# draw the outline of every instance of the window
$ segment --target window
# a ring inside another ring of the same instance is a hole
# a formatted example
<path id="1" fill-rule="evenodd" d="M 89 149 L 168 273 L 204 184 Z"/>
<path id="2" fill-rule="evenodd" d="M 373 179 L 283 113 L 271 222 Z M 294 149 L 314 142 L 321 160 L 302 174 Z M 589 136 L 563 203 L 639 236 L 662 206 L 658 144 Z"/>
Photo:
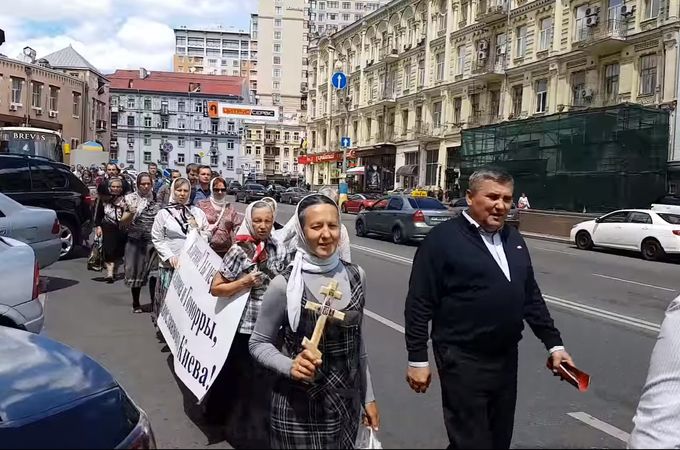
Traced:
<path id="1" fill-rule="evenodd" d="M 575 9 L 575 16 L 574 43 L 582 40 L 588 35 L 589 27 L 587 27 L 587 19 L 586 12 L 589 8 L 588 4 L 583 5 L 579 6 Z"/>
<path id="2" fill-rule="evenodd" d="M 177 122 L 178 128 L 179 129 L 185 129 L 186 123 L 184 118 L 178 118 Z"/>
<path id="3" fill-rule="evenodd" d="M 456 97 L 453 101 L 453 116 L 454 114 L 453 120 L 455 124 L 460 124 L 461 122 L 462 101 L 462 97 Z"/>
<path id="4" fill-rule="evenodd" d="M 619 66 L 618 62 L 613 64 L 607 65 L 605 67 L 605 84 L 604 88 L 605 94 L 605 100 L 608 102 L 616 102 L 618 97 L 619 85 Z"/>
<path id="5" fill-rule="evenodd" d="M 246 155 L 252 155 L 252 150 L 251 146 L 247 146 L 246 149 Z"/>
<path id="6" fill-rule="evenodd" d="M 168 153 L 162 152 L 160 154 L 160 162 L 163 164 L 168 164 Z"/>
<path id="7" fill-rule="evenodd" d="M 539 47 L 539 51 L 543 51 L 552 48 L 553 32 L 553 17 L 548 17 L 541 20 L 540 21 Z"/>
<path id="8" fill-rule="evenodd" d="M 183 148 L 185 147 L 185 137 L 183 136 L 178 136 L 178 147 Z"/>
<path id="9" fill-rule="evenodd" d="M 147 111 L 152 109 L 152 103 L 150 98 L 145 98 L 144 101 L 144 110 L 148 110 Z"/>
<path id="10" fill-rule="evenodd" d="M 128 127 L 134 127 L 135 125 L 135 117 L 131 115 L 127 117 L 127 123 Z"/>
<path id="11" fill-rule="evenodd" d="M 419 61 L 418 74 L 418 87 L 423 87 L 425 82 L 425 61 L 424 59 Z"/>
<path id="12" fill-rule="evenodd" d="M 331 14 L 328 14 L 328 20 L 332 21 L 336 21 L 337 19 L 337 14 L 333 13 L 329 13 Z"/>
<path id="13" fill-rule="evenodd" d="M 572 105 L 577 106 L 585 106 L 585 71 L 578 71 L 571 74 L 572 100 Z"/>
<path id="14" fill-rule="evenodd" d="M 31 179 L 27 159 L 21 158 L 5 158 L 2 163 L 2 176 L 0 176 L 0 192 L 6 193 L 11 192 L 29 192 L 31 189 Z"/>
<path id="15" fill-rule="evenodd" d="M 200 155 L 198 154 L 194 154 L 193 157 L 193 163 L 198 164 L 202 164 L 202 159 Z"/>
<path id="16" fill-rule="evenodd" d="M 643 224 L 652 224 L 652 220 L 650 215 L 646 213 L 638 212 L 631 212 L 629 218 L 628 217 L 628 222 L 632 223 Z"/>
<path id="17" fill-rule="evenodd" d="M 280 53 L 281 51 L 281 44 L 279 43 L 275 43 L 273 46 L 273 51 L 276 53 Z"/>
<path id="18" fill-rule="evenodd" d="M 350 14 L 344 13 L 342 15 L 342 19 L 344 22 L 348 22 L 352 19 L 351 18 Z"/>
<path id="19" fill-rule="evenodd" d="M 73 116 L 77 118 L 78 117 L 80 116 L 81 106 L 81 94 L 79 93 L 73 92 Z M 133 125 L 134 123 L 134 117 L 133 119 Z"/>
<path id="20" fill-rule="evenodd" d="M 179 100 L 178 103 L 178 111 L 181 112 L 185 112 L 185 101 L 183 100 Z"/>
<path id="21" fill-rule="evenodd" d="M 457 52 L 457 58 L 456 75 L 461 75 L 464 73 L 465 63 L 465 55 L 466 49 L 465 45 L 462 45 L 458 47 Z"/>
<path id="22" fill-rule="evenodd" d="M 147 163 L 145 164 L 151 163 L 151 152 L 145 152 L 143 153 L 144 163 Z"/>
<path id="23" fill-rule="evenodd" d="M 443 102 L 440 101 L 433 103 L 433 110 L 432 115 L 433 125 L 436 129 L 437 128 L 441 127 L 442 123 L 442 103 Z"/>
<path id="24" fill-rule="evenodd" d="M 134 97 L 128 97 L 127 102 L 127 108 L 130 109 L 134 109 L 136 108 L 136 104 L 135 99 Z"/>
<path id="25" fill-rule="evenodd" d="M 261 148 L 260 146 L 256 146 L 255 151 L 256 156 L 257 156 L 261 154 Z"/>
<path id="26" fill-rule="evenodd" d="M 152 135 L 144 135 L 143 142 L 144 146 L 151 146 L 151 141 L 152 143 L 151 136 Z"/>
<path id="27" fill-rule="evenodd" d="M 169 125 L 169 120 L 167 117 L 163 117 L 161 120 L 161 128 L 163 129 L 167 129 Z"/>
<path id="28" fill-rule="evenodd" d="M 522 111 L 522 107 L 523 85 L 516 85 L 512 87 L 512 115 L 516 118 L 520 116 Z"/>
<path id="29" fill-rule="evenodd" d="M 439 154 L 439 150 L 428 150 L 426 153 L 426 174 L 425 185 L 432 186 L 437 184 L 438 152 Z"/>
<path id="30" fill-rule="evenodd" d="M 210 157 L 210 162 L 211 166 L 217 166 L 218 164 L 218 155 L 216 154 L 211 154 Z"/>
<path id="31" fill-rule="evenodd" d="M 196 113 L 203 113 L 203 105 L 202 101 L 199 100 L 195 102 L 195 109 L 194 109 Z"/>
<path id="32" fill-rule="evenodd" d="M 227 150 L 235 150 L 233 149 L 235 148 L 234 141 L 229 140 L 228 142 L 227 140 Z"/>
<path id="33" fill-rule="evenodd" d="M 285 147 L 287 148 L 284 148 L 284 156 L 285 158 L 289 158 L 289 148 Z"/>
<path id="34" fill-rule="evenodd" d="M 274 39 L 279 40 L 281 40 L 281 32 L 279 31 L 275 31 L 274 34 Z"/>
<path id="35" fill-rule="evenodd" d="M 443 52 L 436 54 L 436 81 L 443 81 L 444 77 L 444 52 Z"/>
<path id="36" fill-rule="evenodd" d="M 201 148 L 202 142 L 200 137 L 196 137 L 195 139 L 194 137 L 194 147 L 197 148 Z"/>
<path id="37" fill-rule="evenodd" d="M 59 88 L 54 86 L 50 86 L 49 107 L 50 111 L 57 111 L 58 109 L 58 102 Z"/>
<path id="38" fill-rule="evenodd" d="M 152 123 L 152 118 L 148 116 L 145 116 L 144 119 L 144 126 L 147 127 L 151 127 Z"/>
<path id="39" fill-rule="evenodd" d="M 279 68 L 274 68 L 273 71 L 273 76 L 277 78 L 280 78 L 281 74 L 281 69 Z"/>
<path id="40" fill-rule="evenodd" d="M 403 200 L 399 197 L 394 197 L 390 199 L 388 204 L 386 210 L 401 211 L 401 210 L 403 206 Z"/>
<path id="41" fill-rule="evenodd" d="M 216 134 L 218 133 L 219 123 L 217 120 L 213 120 L 212 122 L 211 120 L 211 132 L 212 134 Z"/>
<path id="42" fill-rule="evenodd" d="M 234 170 L 234 157 L 232 156 L 227 156 L 226 160 L 227 164 L 227 170 Z"/>
<path id="43" fill-rule="evenodd" d="M 216 138 L 211 138 L 210 145 L 210 149 L 217 149 L 218 147 L 218 139 Z"/>
<path id="44" fill-rule="evenodd" d="M 68 182 L 67 175 L 50 164 L 46 163 L 31 162 L 31 183 L 33 191 L 51 191 L 55 189 L 64 188 Z"/>
<path id="45" fill-rule="evenodd" d="M 278 15 L 282 15 L 282 8 L 280 6 L 276 6 L 275 9 L 275 14 Z"/>
<path id="46" fill-rule="evenodd" d="M 621 223 L 625 222 L 627 217 L 629 213 L 628 211 L 618 211 L 620 212 L 615 212 L 601 218 L 600 223 Z"/>
<path id="47" fill-rule="evenodd" d="M 548 79 L 543 79 L 536 82 L 536 113 L 542 113 L 547 111 L 548 103 L 548 91 Z"/>
<path id="48" fill-rule="evenodd" d="M 281 63 L 281 57 L 279 56 L 274 56 L 273 59 L 273 64 L 278 65 L 282 64 Z"/>
<path id="49" fill-rule="evenodd" d="M 278 18 L 274 20 L 274 26 L 278 28 L 280 28 L 282 25 L 282 19 L 278 19 Z"/>
<path id="50" fill-rule="evenodd" d="M 177 163 L 180 164 L 184 164 L 185 162 L 185 154 L 183 153 L 178 153 Z"/>
<path id="51" fill-rule="evenodd" d="M 42 96 L 43 84 L 42 83 L 32 82 L 32 91 L 31 106 L 34 108 L 41 108 L 42 103 L 41 100 Z"/>
<path id="52" fill-rule="evenodd" d="M 135 154 L 134 150 L 128 150 L 127 153 L 127 162 L 133 163 L 135 160 Z"/>
<path id="53" fill-rule="evenodd" d="M 195 121 L 195 125 L 194 129 L 198 131 L 200 131 L 202 128 L 202 120 L 198 119 Z"/>
<path id="54" fill-rule="evenodd" d="M 659 10 L 660 0 L 644 0 L 644 14 L 643 19 L 651 19 L 657 17 Z"/>
<path id="55" fill-rule="evenodd" d="M 516 50 L 515 57 L 518 58 L 524 57 L 526 52 L 526 47 L 527 41 L 526 43 L 527 26 L 521 26 L 516 29 Z"/>
<path id="56" fill-rule="evenodd" d="M 655 93 L 657 83 L 656 79 L 657 75 L 657 57 L 654 53 L 653 54 L 641 56 L 639 61 L 640 75 L 640 87 L 639 91 L 640 95 L 651 95 Z"/>

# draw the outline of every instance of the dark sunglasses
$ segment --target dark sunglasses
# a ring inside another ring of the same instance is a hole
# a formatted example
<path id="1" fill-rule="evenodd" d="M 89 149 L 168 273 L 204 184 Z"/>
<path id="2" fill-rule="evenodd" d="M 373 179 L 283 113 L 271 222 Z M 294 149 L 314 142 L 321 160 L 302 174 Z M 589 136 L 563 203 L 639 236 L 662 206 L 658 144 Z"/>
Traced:
<path id="1" fill-rule="evenodd" d="M 226 192 L 226 189 L 219 189 L 215 188 L 217 189 L 213 189 L 213 191 L 218 193 L 222 193 Z"/>

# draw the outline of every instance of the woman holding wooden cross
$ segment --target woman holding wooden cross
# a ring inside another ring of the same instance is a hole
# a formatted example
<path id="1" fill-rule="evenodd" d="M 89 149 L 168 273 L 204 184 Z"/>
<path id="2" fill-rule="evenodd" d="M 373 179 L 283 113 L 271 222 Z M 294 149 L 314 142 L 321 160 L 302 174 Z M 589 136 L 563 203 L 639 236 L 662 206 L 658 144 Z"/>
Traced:
<path id="1" fill-rule="evenodd" d="M 276 448 L 354 448 L 362 411 L 364 424 L 378 430 L 379 415 L 373 392 L 367 355 L 364 346 L 361 328 L 365 298 L 365 272 L 359 267 L 341 260 L 337 251 L 341 231 L 339 209 L 333 200 L 323 195 L 314 194 L 304 198 L 297 207 L 297 246 L 294 262 L 283 273 L 272 280 L 265 295 L 250 343 L 250 352 L 257 361 L 279 374 L 271 398 L 271 447 Z M 283 333 L 282 352 L 275 346 L 281 328 Z"/>

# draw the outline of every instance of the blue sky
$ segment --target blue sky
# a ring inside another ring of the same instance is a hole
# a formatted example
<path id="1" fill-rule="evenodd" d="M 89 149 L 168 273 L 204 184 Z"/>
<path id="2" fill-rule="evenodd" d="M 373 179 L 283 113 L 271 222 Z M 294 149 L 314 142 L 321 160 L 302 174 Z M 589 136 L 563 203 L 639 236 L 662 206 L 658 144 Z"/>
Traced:
<path id="1" fill-rule="evenodd" d="M 0 27 L 4 29 L 7 42 L 0 47 L 0 53 L 15 58 L 25 46 L 31 46 L 36 50 L 38 57 L 71 45 L 101 71 L 108 73 L 118 69 L 145 67 L 150 70 L 171 70 L 174 47 L 173 28 L 181 25 L 194 26 L 212 26 L 221 25 L 249 29 L 250 12 L 256 12 L 258 0 L 21 0 L 14 0 L 11 8 L 4 8 L 0 13 Z"/>

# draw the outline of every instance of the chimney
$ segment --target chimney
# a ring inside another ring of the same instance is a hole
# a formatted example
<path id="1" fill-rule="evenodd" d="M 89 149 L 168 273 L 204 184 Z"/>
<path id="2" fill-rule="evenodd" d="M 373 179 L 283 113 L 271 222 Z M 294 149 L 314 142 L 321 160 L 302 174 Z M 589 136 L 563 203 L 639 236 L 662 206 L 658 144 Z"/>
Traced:
<path id="1" fill-rule="evenodd" d="M 140 68 L 139 71 L 139 78 L 143 80 L 149 76 L 149 72 L 144 68 Z"/>

